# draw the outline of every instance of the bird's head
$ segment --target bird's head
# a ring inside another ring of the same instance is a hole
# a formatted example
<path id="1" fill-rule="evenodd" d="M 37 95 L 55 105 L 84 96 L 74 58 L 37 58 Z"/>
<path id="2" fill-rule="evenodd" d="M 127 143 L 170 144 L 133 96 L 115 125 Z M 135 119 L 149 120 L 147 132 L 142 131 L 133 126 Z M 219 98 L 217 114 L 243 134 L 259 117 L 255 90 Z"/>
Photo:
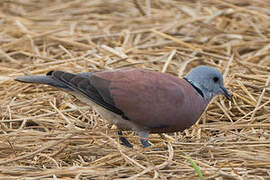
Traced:
<path id="1" fill-rule="evenodd" d="M 221 73 L 216 69 L 208 66 L 198 66 L 190 71 L 186 76 L 186 79 L 190 82 L 195 86 L 201 90 L 204 95 L 205 99 L 209 101 L 214 97 L 217 95 L 224 95 L 227 99 L 232 100 L 232 96 L 231 95 L 224 86 L 223 77 Z"/>

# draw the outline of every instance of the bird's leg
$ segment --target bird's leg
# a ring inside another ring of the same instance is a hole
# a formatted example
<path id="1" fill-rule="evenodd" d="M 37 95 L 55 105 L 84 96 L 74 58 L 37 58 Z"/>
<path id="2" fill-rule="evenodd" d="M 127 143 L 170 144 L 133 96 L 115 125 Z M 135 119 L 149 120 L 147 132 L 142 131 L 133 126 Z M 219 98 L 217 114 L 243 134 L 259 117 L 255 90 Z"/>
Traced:
<path id="1" fill-rule="evenodd" d="M 140 141 L 144 149 L 145 148 L 151 146 L 151 142 L 150 144 L 146 138 L 147 138 L 149 134 L 150 133 L 146 132 L 142 131 L 144 132 L 140 131 L 142 132 L 137 132 L 137 133 L 140 137 Z"/>
<path id="2" fill-rule="evenodd" d="M 121 141 L 121 144 L 129 148 L 133 148 L 133 146 L 124 136 L 123 138 L 123 134 L 122 131 L 119 131 L 117 132 L 119 136 L 119 140 Z"/>

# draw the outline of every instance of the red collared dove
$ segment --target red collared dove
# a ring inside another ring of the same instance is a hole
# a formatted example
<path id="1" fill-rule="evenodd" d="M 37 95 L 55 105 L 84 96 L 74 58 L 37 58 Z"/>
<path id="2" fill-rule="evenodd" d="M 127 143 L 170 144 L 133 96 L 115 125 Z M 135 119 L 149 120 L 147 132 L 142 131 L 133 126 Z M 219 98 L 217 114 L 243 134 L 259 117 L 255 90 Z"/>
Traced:
<path id="1" fill-rule="evenodd" d="M 121 142 L 128 147 L 132 147 L 128 140 L 122 136 L 122 130 L 134 130 L 139 136 L 143 147 L 147 147 L 151 145 L 146 139 L 150 133 L 162 133 L 182 131 L 192 126 L 200 117 L 210 100 L 217 95 L 222 94 L 230 100 L 233 98 L 224 86 L 222 74 L 217 70 L 208 66 L 198 66 L 190 71 L 185 78 L 181 79 L 171 75 L 163 73 L 131 68 L 108 71 L 104 71 L 89 73 L 72 74 L 60 71 L 50 71 L 44 76 L 21 76 L 14 79 L 17 81 L 31 83 L 37 83 L 46 84 L 66 90 L 83 102 L 91 106 L 104 118 L 118 127 Z"/>

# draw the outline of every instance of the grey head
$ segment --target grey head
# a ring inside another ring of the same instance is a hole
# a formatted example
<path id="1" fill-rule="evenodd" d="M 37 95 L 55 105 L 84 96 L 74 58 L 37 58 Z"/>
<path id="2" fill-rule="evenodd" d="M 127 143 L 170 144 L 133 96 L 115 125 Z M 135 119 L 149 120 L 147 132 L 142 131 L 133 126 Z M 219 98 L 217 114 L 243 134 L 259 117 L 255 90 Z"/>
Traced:
<path id="1" fill-rule="evenodd" d="M 216 69 L 212 67 L 206 66 L 198 66 L 190 71 L 185 77 L 189 82 L 202 91 L 203 94 L 205 99 L 209 102 L 211 99 L 217 95 L 224 95 L 227 99 L 232 100 L 232 96 L 231 95 L 224 86 L 223 77 L 221 73 Z"/>

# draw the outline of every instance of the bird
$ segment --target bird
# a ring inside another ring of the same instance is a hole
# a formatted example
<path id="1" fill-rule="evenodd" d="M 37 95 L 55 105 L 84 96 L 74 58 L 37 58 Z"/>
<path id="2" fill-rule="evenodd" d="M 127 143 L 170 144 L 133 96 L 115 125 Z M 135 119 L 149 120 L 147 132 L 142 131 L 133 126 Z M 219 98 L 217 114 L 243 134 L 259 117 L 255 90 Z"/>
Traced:
<path id="1" fill-rule="evenodd" d="M 56 70 L 49 71 L 46 75 L 20 76 L 14 78 L 15 81 L 26 83 L 35 83 L 44 84 L 59 88 L 75 96 L 76 98 L 90 106 L 105 119 L 110 123 L 117 126 L 120 143 L 130 148 L 134 147 L 123 135 L 122 131 L 135 131 L 138 136 L 143 148 L 151 146 L 148 137 L 150 133 L 169 133 L 182 131 L 189 128 L 197 122 L 211 100 L 217 95 L 224 95 L 228 100 L 232 100 L 232 96 L 224 86 L 224 82 L 222 74 L 215 68 L 209 66 L 201 65 L 191 69 L 182 79 L 171 74 L 148 70 L 140 68 L 126 68 L 93 72 L 86 72 L 74 74 L 67 72 Z"/>

